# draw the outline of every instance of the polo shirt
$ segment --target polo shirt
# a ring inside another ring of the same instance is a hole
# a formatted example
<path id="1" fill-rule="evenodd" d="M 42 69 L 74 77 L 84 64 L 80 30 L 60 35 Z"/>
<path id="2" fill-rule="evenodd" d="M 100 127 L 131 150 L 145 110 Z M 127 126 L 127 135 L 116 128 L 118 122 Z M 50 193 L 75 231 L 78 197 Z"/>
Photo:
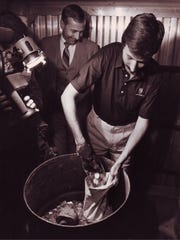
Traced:
<path id="1" fill-rule="evenodd" d="M 108 45 L 100 49 L 82 68 L 76 77 L 71 82 L 74 87 L 79 93 L 83 93 L 88 88 L 93 87 L 93 104 L 96 114 L 103 120 L 109 124 L 116 126 L 125 125 L 136 121 L 139 116 L 146 119 L 150 119 L 152 115 L 154 107 L 158 94 L 160 86 L 159 68 L 157 63 L 152 58 L 148 63 L 148 64 L 141 69 L 133 79 L 129 80 L 129 75 L 125 70 L 123 65 L 122 54 L 123 47 L 121 43 L 116 42 Z"/>

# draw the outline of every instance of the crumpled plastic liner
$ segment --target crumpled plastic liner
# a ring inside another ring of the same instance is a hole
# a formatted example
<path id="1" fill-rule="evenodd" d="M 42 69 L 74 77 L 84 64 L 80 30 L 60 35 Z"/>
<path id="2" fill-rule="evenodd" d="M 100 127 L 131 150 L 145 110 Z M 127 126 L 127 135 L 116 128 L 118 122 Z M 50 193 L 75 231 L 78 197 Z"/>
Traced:
<path id="1" fill-rule="evenodd" d="M 84 216 L 89 223 L 98 221 L 104 218 L 112 213 L 112 209 L 110 205 L 108 203 L 107 194 L 110 189 L 117 184 L 118 180 L 117 178 L 115 179 L 110 178 L 110 174 L 109 172 L 106 172 L 102 173 L 89 173 L 87 177 L 85 179 L 85 195 L 84 199 L 83 212 Z"/>

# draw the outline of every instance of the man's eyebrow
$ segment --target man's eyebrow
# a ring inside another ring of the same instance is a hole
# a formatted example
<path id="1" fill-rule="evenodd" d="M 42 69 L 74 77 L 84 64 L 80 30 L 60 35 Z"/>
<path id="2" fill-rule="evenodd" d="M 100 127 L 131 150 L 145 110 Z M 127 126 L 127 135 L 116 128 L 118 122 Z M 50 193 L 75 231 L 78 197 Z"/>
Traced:
<path id="1" fill-rule="evenodd" d="M 77 32 L 83 32 L 83 30 L 71 29 L 72 31 Z"/>

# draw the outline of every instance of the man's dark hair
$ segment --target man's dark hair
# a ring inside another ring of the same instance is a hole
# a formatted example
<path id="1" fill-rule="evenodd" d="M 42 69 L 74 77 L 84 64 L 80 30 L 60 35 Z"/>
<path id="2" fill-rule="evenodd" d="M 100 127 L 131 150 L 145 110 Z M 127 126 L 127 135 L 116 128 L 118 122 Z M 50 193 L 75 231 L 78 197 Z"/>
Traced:
<path id="1" fill-rule="evenodd" d="M 125 47 L 126 43 L 130 50 L 134 55 L 138 57 L 145 58 L 152 57 L 159 49 L 161 45 L 162 40 L 164 36 L 164 27 L 162 23 L 163 22 L 158 21 L 155 16 L 151 13 L 143 13 L 135 16 L 131 21 L 124 32 L 122 38 L 122 42 Z"/>
<path id="2" fill-rule="evenodd" d="M 74 19 L 76 21 L 81 23 L 85 21 L 86 20 L 86 16 L 84 10 L 79 6 L 75 4 L 69 4 L 71 5 L 67 5 L 66 8 L 65 6 L 62 12 L 62 16 L 61 18 L 66 25 L 67 21 L 67 18 L 70 17 Z"/>

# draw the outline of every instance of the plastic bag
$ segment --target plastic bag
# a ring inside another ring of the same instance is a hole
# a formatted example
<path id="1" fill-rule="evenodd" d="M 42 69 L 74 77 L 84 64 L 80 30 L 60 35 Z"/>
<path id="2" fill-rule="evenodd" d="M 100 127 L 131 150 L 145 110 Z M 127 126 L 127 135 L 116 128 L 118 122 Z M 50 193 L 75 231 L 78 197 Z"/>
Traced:
<path id="1" fill-rule="evenodd" d="M 89 173 L 87 177 L 85 179 L 85 193 L 83 209 L 84 216 L 88 222 L 93 222 L 98 221 L 104 218 L 112 213 L 112 211 L 111 207 L 108 203 L 107 193 L 118 181 L 118 179 L 116 179 L 110 180 L 110 174 L 109 172 L 106 172 L 102 173 Z"/>

